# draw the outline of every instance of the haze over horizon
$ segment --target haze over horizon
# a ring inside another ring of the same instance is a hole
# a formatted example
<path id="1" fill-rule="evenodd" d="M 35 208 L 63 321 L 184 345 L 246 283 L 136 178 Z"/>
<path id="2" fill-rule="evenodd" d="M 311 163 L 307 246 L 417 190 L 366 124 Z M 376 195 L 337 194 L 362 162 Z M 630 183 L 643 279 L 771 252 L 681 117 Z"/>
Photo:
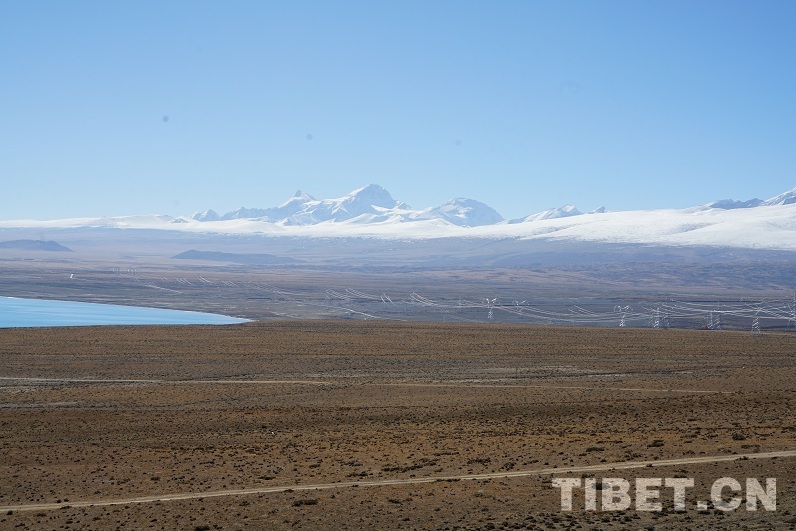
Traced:
<path id="1" fill-rule="evenodd" d="M 0 75 L 7 81 L 0 88 L 0 171 L 6 192 L 0 219 L 47 219 L 148 214 L 187 215 L 210 208 L 222 213 L 241 207 L 263 208 L 281 204 L 300 189 L 320 199 L 338 197 L 369 183 L 378 183 L 414 208 L 435 207 L 456 196 L 485 202 L 509 220 L 570 202 L 585 212 L 603 205 L 612 210 L 682 208 L 722 199 L 768 198 L 796 187 L 796 73 L 789 66 L 796 39 L 790 27 L 796 15 L 793 2 L 605 2 L 586 4 L 510 2 L 489 6 L 472 2 L 404 3 L 400 5 L 236 2 L 233 6 L 202 2 L 112 4 L 43 2 L 0 5 Z"/>

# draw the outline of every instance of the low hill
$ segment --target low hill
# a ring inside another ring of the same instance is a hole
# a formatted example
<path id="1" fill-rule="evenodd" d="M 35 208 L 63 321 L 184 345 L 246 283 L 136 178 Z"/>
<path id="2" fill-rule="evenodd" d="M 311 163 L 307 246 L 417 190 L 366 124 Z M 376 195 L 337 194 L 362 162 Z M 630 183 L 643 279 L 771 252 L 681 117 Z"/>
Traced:
<path id="1" fill-rule="evenodd" d="M 177 259 L 184 259 L 214 261 L 230 262 L 234 263 L 250 265 L 281 265 L 302 262 L 293 258 L 283 257 L 263 253 L 259 254 L 245 254 L 210 251 L 190 250 L 171 257 Z"/>
<path id="2" fill-rule="evenodd" d="M 32 240 L 22 239 L 24 240 L 15 240 L 0 242 L 0 249 L 11 249 L 32 250 L 56 252 L 73 252 L 71 249 L 54 241 Z"/>

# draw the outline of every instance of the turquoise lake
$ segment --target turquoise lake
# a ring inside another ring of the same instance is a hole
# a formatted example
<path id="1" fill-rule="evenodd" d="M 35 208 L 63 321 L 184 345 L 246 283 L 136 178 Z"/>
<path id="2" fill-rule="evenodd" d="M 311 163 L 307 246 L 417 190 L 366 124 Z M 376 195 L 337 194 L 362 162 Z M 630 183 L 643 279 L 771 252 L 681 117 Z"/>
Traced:
<path id="1" fill-rule="evenodd" d="M 0 297 L 0 328 L 21 327 L 114 325 L 171 324 L 232 324 L 246 322 L 248 320 L 221 315 L 198 312 L 116 305 L 4 297 Z"/>

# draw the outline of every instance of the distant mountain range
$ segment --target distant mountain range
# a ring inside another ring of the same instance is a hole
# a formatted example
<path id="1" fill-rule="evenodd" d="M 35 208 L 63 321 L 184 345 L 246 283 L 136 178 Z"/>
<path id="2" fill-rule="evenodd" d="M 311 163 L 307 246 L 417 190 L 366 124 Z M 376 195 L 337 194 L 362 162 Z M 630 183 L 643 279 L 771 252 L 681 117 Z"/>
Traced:
<path id="1" fill-rule="evenodd" d="M 341 198 L 319 200 L 299 190 L 290 199 L 278 206 L 270 208 L 242 208 L 220 215 L 211 209 L 194 214 L 192 220 L 207 222 L 240 219 L 251 219 L 278 224 L 283 226 L 310 225 L 327 222 L 383 223 L 440 219 L 455 225 L 473 227 L 498 223 L 503 221 L 503 217 L 486 204 L 471 199 L 461 198 L 452 199 L 439 207 L 420 210 L 413 209 L 403 202 L 395 200 L 387 190 L 375 183 L 353 191 Z"/>
<path id="2" fill-rule="evenodd" d="M 299 190 L 290 199 L 278 206 L 269 208 L 240 208 L 222 215 L 210 209 L 191 215 L 193 221 L 208 222 L 247 219 L 277 224 L 281 226 L 304 226 L 327 222 L 378 223 L 404 222 L 427 220 L 440 220 L 462 227 L 475 227 L 499 224 L 513 224 L 583 215 L 574 205 L 566 205 L 531 214 L 522 218 L 506 220 L 493 208 L 473 199 L 455 198 L 437 207 L 419 210 L 413 209 L 405 203 L 394 199 L 387 190 L 376 184 L 371 184 L 353 191 L 340 198 L 319 200 Z M 694 209 L 720 209 L 725 210 L 791 204 L 796 203 L 796 188 L 767 200 L 753 199 L 745 201 L 722 199 Z M 604 206 L 588 213 L 599 214 L 608 212 Z"/>
<path id="3" fill-rule="evenodd" d="M 491 207 L 474 199 L 456 198 L 436 207 L 415 209 L 395 199 L 381 186 L 371 184 L 336 199 L 319 200 L 300 191 L 279 206 L 268 208 L 241 208 L 222 215 L 210 210 L 188 216 L 148 215 L 39 221 L 1 221 L 0 229 L 59 229 L 63 228 L 164 230 L 197 234 L 228 234 L 336 238 L 370 238 L 411 240 L 441 238 L 472 238 L 637 244 L 648 246 L 695 246 L 796 251 L 796 188 L 766 200 L 753 199 L 745 201 L 726 199 L 685 209 L 610 211 L 602 207 L 585 214 L 571 204 L 515 219 L 505 219 Z"/>
<path id="4" fill-rule="evenodd" d="M 731 199 L 724 199 L 710 203 L 705 207 L 712 208 L 726 209 L 753 208 L 760 206 L 764 206 L 787 205 L 796 203 L 796 188 L 764 201 L 756 198 L 745 201 L 739 201 Z"/>

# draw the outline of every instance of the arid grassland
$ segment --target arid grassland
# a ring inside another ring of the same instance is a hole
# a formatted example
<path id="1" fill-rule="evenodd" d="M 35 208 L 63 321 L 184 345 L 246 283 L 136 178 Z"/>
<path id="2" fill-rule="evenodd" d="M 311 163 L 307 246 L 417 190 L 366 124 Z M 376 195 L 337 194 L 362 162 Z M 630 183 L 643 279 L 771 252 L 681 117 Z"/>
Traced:
<path id="1" fill-rule="evenodd" d="M 0 329 L 0 529 L 646 529 L 796 529 L 796 456 L 755 458 L 754 454 L 796 450 L 796 335 L 710 331 L 351 321 L 291 321 L 222 326 Z M 551 486 L 552 477 L 694 477 L 685 512 L 674 512 L 671 489 L 660 489 L 664 511 L 585 511 L 582 491 L 576 491 L 573 511 L 561 511 L 559 490 Z M 720 477 L 777 479 L 777 510 L 697 510 L 696 501 L 709 499 L 710 484 Z M 639 468 L 621 469 L 619 463 L 646 461 Z"/>

